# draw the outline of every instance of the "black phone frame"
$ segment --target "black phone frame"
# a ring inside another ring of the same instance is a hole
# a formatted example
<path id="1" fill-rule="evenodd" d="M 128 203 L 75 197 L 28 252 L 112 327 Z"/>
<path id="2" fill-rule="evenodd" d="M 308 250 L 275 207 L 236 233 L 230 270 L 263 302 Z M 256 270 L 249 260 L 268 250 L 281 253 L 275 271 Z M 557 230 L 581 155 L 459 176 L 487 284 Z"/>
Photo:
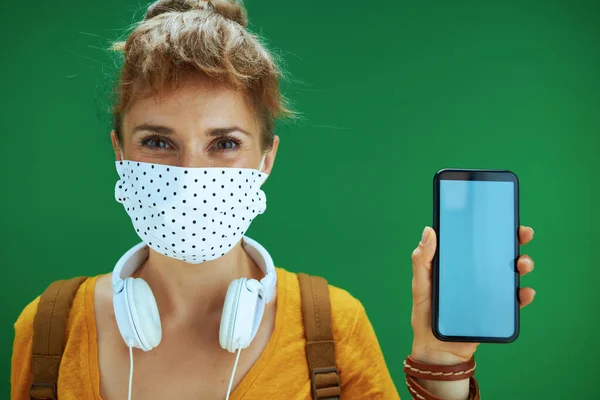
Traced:
<path id="1" fill-rule="evenodd" d="M 514 172 L 507 170 L 475 169 L 459 169 L 448 168 L 439 170 L 434 176 L 433 183 L 433 228 L 436 233 L 437 242 L 432 271 L 432 332 L 439 341 L 452 342 L 493 343 L 512 343 L 518 338 L 520 331 L 520 301 L 519 297 L 520 277 L 517 267 L 517 262 L 520 255 L 519 232 L 520 225 L 519 196 L 519 181 L 517 176 Z M 514 212 L 515 239 L 514 248 L 515 294 L 514 331 L 512 335 L 508 337 L 451 336 L 443 335 L 439 330 L 439 278 L 440 212 L 440 182 L 443 180 L 493 181 L 506 181 L 515 183 L 514 198 Z"/>

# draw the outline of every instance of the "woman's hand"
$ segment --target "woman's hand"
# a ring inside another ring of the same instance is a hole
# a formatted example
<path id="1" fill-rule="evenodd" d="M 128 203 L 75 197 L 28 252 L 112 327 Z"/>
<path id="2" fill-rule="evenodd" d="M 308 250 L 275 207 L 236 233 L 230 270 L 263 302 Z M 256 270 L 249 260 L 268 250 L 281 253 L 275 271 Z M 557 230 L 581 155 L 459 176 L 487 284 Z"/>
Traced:
<path id="1" fill-rule="evenodd" d="M 414 333 L 413 347 L 411 356 L 417 360 L 425 363 L 449 365 L 468 361 L 473 355 L 479 343 L 447 342 L 440 341 L 433 335 L 431 325 L 432 269 L 432 263 L 436 249 L 436 233 L 431 227 L 426 227 L 422 236 L 422 240 L 412 254 L 413 274 L 412 288 L 413 304 L 411 322 Z M 521 255 L 516 263 L 521 276 L 533 271 L 534 261 L 528 255 Z M 522 308 L 532 302 L 535 294 L 534 290 L 530 288 L 521 288 L 519 294 Z M 534 233 L 533 229 L 526 227 L 519 227 L 519 241 L 522 246 L 531 241 Z"/>

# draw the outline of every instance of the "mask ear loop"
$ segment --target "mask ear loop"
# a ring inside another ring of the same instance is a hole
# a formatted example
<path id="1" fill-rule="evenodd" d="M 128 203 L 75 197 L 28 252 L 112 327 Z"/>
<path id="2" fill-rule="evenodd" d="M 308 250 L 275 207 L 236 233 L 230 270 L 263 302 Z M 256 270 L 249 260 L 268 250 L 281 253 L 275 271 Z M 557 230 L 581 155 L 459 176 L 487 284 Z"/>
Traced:
<path id="1" fill-rule="evenodd" d="M 230 380 L 226 397 L 226 400 L 230 400 L 229 399 L 231 392 L 233 381 L 238 364 L 240 356 L 241 349 L 238 349 L 236 358 L 232 374 Z"/>
<path id="2" fill-rule="evenodd" d="M 266 157 L 266 153 L 264 153 L 262 157 L 261 162 L 259 167 L 259 171 L 262 172 L 264 165 L 264 164 Z"/>

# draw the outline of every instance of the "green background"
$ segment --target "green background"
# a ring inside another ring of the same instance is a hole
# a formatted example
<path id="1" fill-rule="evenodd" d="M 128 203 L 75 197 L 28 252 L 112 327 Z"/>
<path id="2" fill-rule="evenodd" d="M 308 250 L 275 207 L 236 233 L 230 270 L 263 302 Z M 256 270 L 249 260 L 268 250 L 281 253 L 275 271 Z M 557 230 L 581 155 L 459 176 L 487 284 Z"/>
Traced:
<path id="1" fill-rule="evenodd" d="M 599 348 L 595 339 L 600 327 L 597 250 L 598 188 L 600 105 L 600 3 L 596 1 L 387 1 L 304 1 L 246 0 L 252 27 L 280 54 L 291 77 L 283 89 L 303 118 L 300 122 L 279 124 L 278 132 L 282 140 L 274 172 L 267 184 L 268 211 L 254 222 L 249 234 L 269 248 L 278 266 L 325 276 L 332 284 L 345 288 L 363 302 L 377 333 L 393 377 L 403 399 L 408 399 L 401 363 L 411 349 L 411 252 L 418 242 L 424 225 L 432 223 L 432 176 L 444 167 L 512 169 L 521 180 L 521 222 L 535 228 L 536 239 L 523 250 L 534 258 L 537 270 L 521 282 L 538 290 L 535 303 L 522 311 L 521 338 L 509 345 L 480 345 L 477 354 L 479 379 L 484 399 L 559 399 L 591 397 L 597 390 Z M 0 294 L 4 309 L 0 332 L 0 373 L 5 377 L 3 390 L 8 393 L 13 324 L 23 307 L 55 279 L 108 272 L 123 252 L 139 240 L 124 210 L 114 199 L 114 154 L 109 141 L 108 94 L 116 64 L 105 50 L 128 24 L 141 18 L 145 9 L 135 0 L 71 1 L 2 2 L 1 126 L 3 138 L 0 261 L 4 289 Z"/>

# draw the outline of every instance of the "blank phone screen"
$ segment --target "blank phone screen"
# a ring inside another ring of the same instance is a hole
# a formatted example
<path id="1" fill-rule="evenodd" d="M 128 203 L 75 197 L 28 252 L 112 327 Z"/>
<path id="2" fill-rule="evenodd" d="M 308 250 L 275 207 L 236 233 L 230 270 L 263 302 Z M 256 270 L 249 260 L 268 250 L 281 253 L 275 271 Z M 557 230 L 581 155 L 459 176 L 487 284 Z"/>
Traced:
<path id="1" fill-rule="evenodd" d="M 515 272 L 515 238 L 517 230 L 515 225 L 515 183 L 503 181 L 441 180 L 439 192 L 439 279 L 438 325 L 439 332 L 446 336 L 509 338 L 516 332 L 516 288 L 518 277 Z"/>

